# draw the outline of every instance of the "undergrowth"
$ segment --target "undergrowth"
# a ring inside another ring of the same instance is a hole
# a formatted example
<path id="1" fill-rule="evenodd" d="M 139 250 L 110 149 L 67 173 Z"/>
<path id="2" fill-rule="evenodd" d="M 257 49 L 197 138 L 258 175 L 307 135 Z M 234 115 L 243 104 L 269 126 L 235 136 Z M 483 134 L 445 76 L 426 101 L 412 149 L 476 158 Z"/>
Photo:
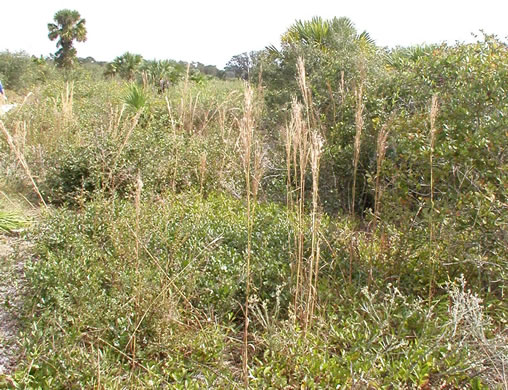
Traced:
<path id="1" fill-rule="evenodd" d="M 501 42 L 489 36 L 474 44 L 400 49 L 389 53 L 376 47 L 344 19 L 316 20 L 297 24 L 284 36 L 280 52 L 273 47 L 260 53 L 250 75 L 252 83 L 187 77 L 161 90 L 141 73 L 128 82 L 83 68 L 62 74 L 48 64 L 33 68 L 33 83 L 19 79 L 18 93 L 8 94 L 18 106 L 1 120 L 0 161 L 2 183 L 17 190 L 33 207 L 45 207 L 26 237 L 35 244 L 31 260 L 24 267 L 29 289 L 20 318 L 20 364 L 10 374 L 0 376 L 0 388 L 97 388 L 255 388 L 478 389 L 507 389 L 508 346 L 506 294 L 508 243 L 506 101 L 508 52 Z M 0 213 L 1 234 L 20 228 L 24 221 L 8 208 Z"/>

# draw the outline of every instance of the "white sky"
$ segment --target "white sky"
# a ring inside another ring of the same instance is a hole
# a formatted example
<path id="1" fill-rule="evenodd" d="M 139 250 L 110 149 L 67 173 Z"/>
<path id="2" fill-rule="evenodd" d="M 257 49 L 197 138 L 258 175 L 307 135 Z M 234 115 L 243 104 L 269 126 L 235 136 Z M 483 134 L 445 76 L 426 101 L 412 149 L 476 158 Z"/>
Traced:
<path id="1" fill-rule="evenodd" d="M 109 61 L 127 51 L 140 54 L 147 59 L 170 59 L 199 62 L 217 65 L 220 69 L 233 55 L 248 51 L 261 49 L 268 45 L 279 43 L 281 34 L 297 19 L 309 19 L 314 16 L 328 18 L 345 16 L 351 19 L 359 31 L 367 30 L 379 46 L 390 46 L 461 41 L 472 41 L 471 33 L 479 33 L 480 28 L 506 41 L 508 34 L 508 0 L 377 0 L 258 0 L 252 1 L 230 0 L 3 0 L 0 9 L 0 50 L 25 51 L 32 54 L 45 56 L 56 51 L 55 41 L 49 42 L 47 26 L 57 11 L 65 8 L 77 10 L 86 21 L 88 41 L 76 44 L 79 57 L 93 56 L 96 60 Z"/>

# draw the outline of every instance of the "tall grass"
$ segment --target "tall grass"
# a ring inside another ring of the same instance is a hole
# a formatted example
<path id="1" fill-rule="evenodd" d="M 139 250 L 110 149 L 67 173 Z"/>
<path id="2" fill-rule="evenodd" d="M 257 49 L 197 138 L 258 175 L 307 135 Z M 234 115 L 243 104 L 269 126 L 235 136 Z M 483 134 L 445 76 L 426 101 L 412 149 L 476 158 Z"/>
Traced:
<path id="1" fill-rule="evenodd" d="M 58 133 L 66 131 L 67 127 L 74 121 L 73 107 L 74 103 L 74 82 L 65 82 L 65 88 L 60 94 L 59 99 L 54 98 L 54 110 L 56 114 L 56 125 Z M 58 107 L 58 103 L 60 103 L 60 107 Z"/>
<path id="2" fill-rule="evenodd" d="M 355 120 L 355 132 L 354 145 L 353 168 L 353 179 L 352 190 L 351 211 L 351 215 L 354 216 L 355 214 L 356 190 L 357 174 L 361 148 L 361 142 L 362 132 L 364 124 L 363 112 L 364 108 L 363 97 L 363 84 L 360 84 L 357 88 L 355 92 L 356 103 Z"/>
<path id="3" fill-rule="evenodd" d="M 305 218 L 304 210 L 305 198 L 305 175 L 308 164 L 309 152 L 309 133 L 308 128 L 303 118 L 302 106 L 293 98 L 291 121 L 286 129 L 285 137 L 287 165 L 289 175 L 287 179 L 288 197 L 287 201 L 291 216 L 294 212 L 296 225 L 294 240 L 295 256 L 295 264 L 293 264 L 293 274 L 295 282 L 293 301 L 293 312 L 295 316 L 295 320 L 304 318 L 303 313 L 304 292 L 302 287 L 303 279 L 302 273 L 304 264 Z"/>
<path id="4" fill-rule="evenodd" d="M 430 306 L 433 294 L 435 271 L 434 237 L 434 175 L 433 162 L 435 143 L 437 131 L 435 123 L 439 110 L 439 105 L 438 96 L 434 94 L 431 101 L 430 118 L 430 153 L 429 157 L 430 173 L 430 203 L 429 226 L 429 248 L 430 252 L 431 274 L 429 282 L 429 304 Z"/>
<path id="5" fill-rule="evenodd" d="M 22 166 L 27 176 L 28 177 L 35 192 L 44 206 L 47 207 L 47 205 L 31 172 L 27 162 L 24 155 L 15 143 L 12 137 L 2 121 L 0 119 L 0 128 L 5 137 L 10 148 Z"/>
<path id="6" fill-rule="evenodd" d="M 245 178 L 245 185 L 247 201 L 247 250 L 245 260 L 245 294 L 244 317 L 242 365 L 244 385 L 247 389 L 249 385 L 249 375 L 248 371 L 249 361 L 249 353 L 248 355 L 249 341 L 248 335 L 249 329 L 249 305 L 251 282 L 251 256 L 253 219 L 252 190 L 252 181 L 251 162 L 255 122 L 254 121 L 253 94 L 252 89 L 247 85 L 245 89 L 244 102 L 244 115 L 240 123 L 240 134 L 242 146 L 242 159 Z"/>
<path id="7" fill-rule="evenodd" d="M 311 167 L 313 183 L 312 184 L 312 209 L 311 216 L 312 220 L 311 229 L 311 251 L 310 260 L 308 268 L 308 282 L 307 291 L 308 295 L 307 304 L 307 309 L 305 325 L 310 326 L 312 322 L 317 299 L 319 267 L 320 259 L 320 227 L 319 198 L 319 181 L 320 161 L 323 150 L 323 140 L 318 131 L 314 130 L 311 135 Z"/>
<path id="8" fill-rule="evenodd" d="M 370 243 L 373 248 L 375 242 L 374 238 L 377 231 L 378 222 L 380 221 L 381 200 L 383 189 L 381 183 L 381 177 L 383 162 L 385 158 L 388 138 L 390 133 L 390 127 L 393 116 L 392 114 L 389 119 L 382 125 L 377 134 L 376 147 L 376 173 L 375 178 L 374 201 L 374 217 L 372 229 L 373 235 Z M 370 265 L 369 270 L 368 285 L 370 286 L 373 280 L 373 256 L 369 256 L 369 261 Z M 385 241 L 384 235 L 382 235 L 382 241 Z M 385 250 L 380 248 L 379 252 L 383 252 Z M 381 248 L 385 247 L 382 244 Z"/>
<path id="9" fill-rule="evenodd" d="M 293 97 L 291 119 L 283 134 L 285 149 L 287 178 L 286 182 L 288 217 L 292 220 L 295 214 L 296 229 L 294 237 L 288 236 L 288 246 L 290 253 L 290 258 L 294 259 L 292 267 L 294 284 L 293 307 L 294 320 L 300 320 L 306 331 L 311 324 L 317 297 L 317 290 L 320 250 L 319 227 L 320 223 L 319 204 L 319 178 L 320 160 L 322 153 L 323 140 L 319 133 L 317 116 L 314 111 L 311 92 L 306 79 L 304 59 L 299 58 L 297 64 L 298 83 L 303 100 L 303 106 Z M 307 261 L 305 255 L 306 209 L 305 204 L 306 190 L 305 186 L 307 170 L 310 164 L 312 179 L 311 243 L 311 251 Z"/>
<path id="10" fill-rule="evenodd" d="M 136 181 L 135 200 L 135 244 L 134 248 L 135 264 L 136 285 L 141 286 L 140 263 L 140 228 L 141 206 L 141 196 L 143 184 L 140 173 L 138 172 Z M 136 287 L 134 299 L 134 323 L 136 324 L 140 322 L 141 315 L 140 300 L 141 302 L 140 291 Z M 136 366 L 136 329 L 134 329 L 128 345 L 131 351 L 133 369 Z"/>
<path id="11" fill-rule="evenodd" d="M 381 200 L 383 189 L 381 185 L 381 174 L 383 162 L 386 156 L 387 142 L 390 132 L 390 127 L 393 116 L 391 116 L 386 123 L 383 124 L 381 128 L 378 132 L 376 144 L 376 173 L 375 186 L 374 207 L 375 223 L 379 220 L 380 216 Z"/>

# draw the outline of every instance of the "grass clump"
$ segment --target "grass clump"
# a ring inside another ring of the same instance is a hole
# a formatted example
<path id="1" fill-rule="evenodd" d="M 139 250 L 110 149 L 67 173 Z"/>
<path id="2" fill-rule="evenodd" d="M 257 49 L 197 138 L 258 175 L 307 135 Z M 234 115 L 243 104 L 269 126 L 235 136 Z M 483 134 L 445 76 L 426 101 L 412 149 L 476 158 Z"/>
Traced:
<path id="1" fill-rule="evenodd" d="M 0 210 L 0 233 L 9 233 L 27 226 L 29 222 L 17 213 L 3 210 Z"/>

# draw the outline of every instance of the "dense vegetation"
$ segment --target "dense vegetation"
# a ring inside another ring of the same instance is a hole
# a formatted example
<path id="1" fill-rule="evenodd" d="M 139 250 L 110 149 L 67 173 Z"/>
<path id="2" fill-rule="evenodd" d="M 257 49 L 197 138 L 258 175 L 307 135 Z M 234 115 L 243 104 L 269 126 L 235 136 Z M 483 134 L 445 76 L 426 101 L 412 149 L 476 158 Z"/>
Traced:
<path id="1" fill-rule="evenodd" d="M 348 19 L 314 20 L 294 23 L 282 37 L 281 47 L 233 57 L 228 68 L 241 80 L 223 80 L 174 61 L 147 61 L 128 52 L 108 65 L 93 63 L 62 71 L 48 61 L 10 53 L 0 53 L 0 76 L 18 107 L 2 119 L 0 145 L 2 187 L 25 195 L 44 209 L 40 220 L 26 236 L 35 243 L 34 258 L 24 267 L 30 290 L 26 298 L 21 361 L 12 376 L 0 378 L 0 385 L 27 388 L 232 388 L 247 385 L 252 388 L 506 388 L 508 357 L 506 290 L 508 274 L 508 45 L 488 34 L 472 44 L 422 46 L 389 50 L 378 47 L 367 33 L 359 33 Z"/>

